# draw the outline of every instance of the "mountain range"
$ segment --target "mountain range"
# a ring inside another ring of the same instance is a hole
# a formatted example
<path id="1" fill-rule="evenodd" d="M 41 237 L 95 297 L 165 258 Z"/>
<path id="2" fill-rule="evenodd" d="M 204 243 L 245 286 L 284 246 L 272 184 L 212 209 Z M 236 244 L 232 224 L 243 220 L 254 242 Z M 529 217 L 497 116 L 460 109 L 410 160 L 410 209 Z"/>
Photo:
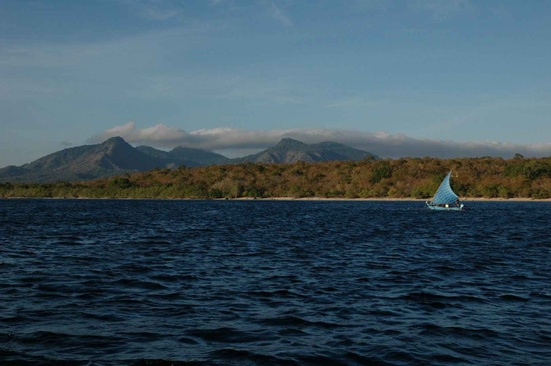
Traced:
<path id="1" fill-rule="evenodd" d="M 272 163 L 291 163 L 299 161 L 312 162 L 343 160 L 360 160 L 368 158 L 376 159 L 377 157 L 371 153 L 334 142 L 324 142 L 316 144 L 308 144 L 289 138 L 284 138 L 276 145 L 258 153 L 240 158 L 232 159 L 213 152 L 195 148 L 177 147 L 169 151 L 160 150 L 147 146 L 133 147 L 120 137 L 113 137 L 102 143 L 69 148 L 53 153 L 21 166 L 10 166 L 0 169 L 0 182 L 45 182 L 89 180 L 135 172 L 151 170 L 155 168 L 175 168 L 183 165 L 191 167 L 249 162 Z"/>

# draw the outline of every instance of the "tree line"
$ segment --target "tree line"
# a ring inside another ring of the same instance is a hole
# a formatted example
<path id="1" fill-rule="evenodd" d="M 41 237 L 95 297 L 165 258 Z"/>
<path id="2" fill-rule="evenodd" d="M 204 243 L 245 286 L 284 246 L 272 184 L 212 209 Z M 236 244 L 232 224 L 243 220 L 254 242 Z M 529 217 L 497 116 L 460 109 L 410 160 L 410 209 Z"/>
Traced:
<path id="1" fill-rule="evenodd" d="M 233 165 L 220 165 L 192 168 L 181 166 L 175 169 L 155 169 L 151 171 L 89 181 L 46 183 L 0 183 L 0 197 L 85 198 L 187 198 L 204 199 L 227 198 L 264 198 L 277 197 L 300 198 L 310 197 L 331 198 L 402 198 L 428 199 L 432 197 L 445 175 L 452 169 L 452 187 L 459 196 L 465 198 L 518 198 L 541 199 L 551 198 L 551 158 L 525 158 L 518 156 L 513 159 L 491 158 L 493 157 L 445 159 L 429 158 L 410 158 L 337 162 L 279 164 L 245 163 Z"/>

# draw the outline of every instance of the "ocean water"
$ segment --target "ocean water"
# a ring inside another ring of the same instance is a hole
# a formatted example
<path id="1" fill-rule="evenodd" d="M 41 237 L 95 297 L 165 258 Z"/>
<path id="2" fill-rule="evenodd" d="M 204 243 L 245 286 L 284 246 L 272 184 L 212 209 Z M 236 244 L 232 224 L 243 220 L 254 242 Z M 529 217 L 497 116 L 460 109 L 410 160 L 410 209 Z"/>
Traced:
<path id="1" fill-rule="evenodd" d="M 551 365 L 551 202 L 468 202 L 465 212 L 433 212 L 420 202 L 336 201 L 178 201 L 150 200 L 0 200 L 0 365 L 446 365 Z"/>

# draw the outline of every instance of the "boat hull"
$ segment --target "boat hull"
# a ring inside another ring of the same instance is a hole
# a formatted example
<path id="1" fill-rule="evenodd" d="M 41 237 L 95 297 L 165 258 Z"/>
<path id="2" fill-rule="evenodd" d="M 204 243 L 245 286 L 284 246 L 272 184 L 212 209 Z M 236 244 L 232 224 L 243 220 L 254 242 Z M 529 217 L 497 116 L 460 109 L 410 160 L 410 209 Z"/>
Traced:
<path id="1" fill-rule="evenodd" d="M 457 205 L 451 204 L 453 205 L 445 205 L 441 206 L 437 205 L 433 205 L 427 202 L 426 204 L 428 208 L 432 210 L 451 211 L 460 211 L 463 209 L 464 205 L 464 204 Z"/>

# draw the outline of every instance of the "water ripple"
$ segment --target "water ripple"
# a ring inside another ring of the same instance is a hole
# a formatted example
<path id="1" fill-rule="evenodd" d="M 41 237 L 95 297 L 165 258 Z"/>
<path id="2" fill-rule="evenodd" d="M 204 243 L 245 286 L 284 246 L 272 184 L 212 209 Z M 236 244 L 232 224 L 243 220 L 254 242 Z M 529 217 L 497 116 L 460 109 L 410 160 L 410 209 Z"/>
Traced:
<path id="1" fill-rule="evenodd" d="M 467 213 L 432 213 L 416 202 L 328 202 L 230 201 L 0 200 L 0 315 L 0 360 L 6 364 L 149 365 L 441 365 L 453 364 L 544 365 L 551 359 L 551 291 L 551 243 L 548 232 L 549 203 L 471 203 Z"/>

